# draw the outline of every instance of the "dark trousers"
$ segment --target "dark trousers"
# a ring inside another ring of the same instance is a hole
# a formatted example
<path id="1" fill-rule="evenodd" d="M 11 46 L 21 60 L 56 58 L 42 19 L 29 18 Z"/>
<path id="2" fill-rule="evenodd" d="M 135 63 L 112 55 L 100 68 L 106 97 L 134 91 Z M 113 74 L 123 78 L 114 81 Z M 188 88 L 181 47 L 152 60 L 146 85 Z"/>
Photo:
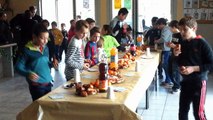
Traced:
<path id="1" fill-rule="evenodd" d="M 169 67 L 169 73 L 171 77 L 171 79 L 173 83 L 174 84 L 172 88 L 175 89 L 179 89 L 180 87 L 180 80 L 181 78 L 179 68 L 177 62 L 174 57 L 173 54 L 170 58 L 169 63 L 170 64 Z"/>
<path id="2" fill-rule="evenodd" d="M 52 87 L 51 83 L 46 86 L 39 86 L 29 85 L 29 89 L 31 94 L 31 96 L 33 100 L 34 101 L 43 96 L 51 91 L 51 87 Z"/>
<path id="3" fill-rule="evenodd" d="M 189 80 L 183 80 L 183 82 L 181 82 L 181 88 L 179 104 L 179 120 L 188 120 L 188 114 L 190 107 L 191 101 L 193 105 L 193 111 L 195 119 L 196 120 L 206 120 L 205 112 L 204 111 L 204 107 L 206 95 L 206 82 L 205 80 L 203 81 L 193 79 L 192 81 L 191 79 L 189 83 Z"/>

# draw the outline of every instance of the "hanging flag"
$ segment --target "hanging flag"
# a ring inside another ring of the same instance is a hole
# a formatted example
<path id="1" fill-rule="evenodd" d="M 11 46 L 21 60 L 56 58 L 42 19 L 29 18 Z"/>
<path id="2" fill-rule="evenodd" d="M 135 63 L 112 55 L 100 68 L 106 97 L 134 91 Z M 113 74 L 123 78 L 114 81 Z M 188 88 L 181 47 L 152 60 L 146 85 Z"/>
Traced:
<path id="1" fill-rule="evenodd" d="M 114 0 L 114 8 L 116 9 L 120 9 L 121 7 L 121 0 Z"/>
<path id="2" fill-rule="evenodd" d="M 132 4 L 132 0 L 124 0 L 124 7 L 128 9 L 131 9 Z"/>

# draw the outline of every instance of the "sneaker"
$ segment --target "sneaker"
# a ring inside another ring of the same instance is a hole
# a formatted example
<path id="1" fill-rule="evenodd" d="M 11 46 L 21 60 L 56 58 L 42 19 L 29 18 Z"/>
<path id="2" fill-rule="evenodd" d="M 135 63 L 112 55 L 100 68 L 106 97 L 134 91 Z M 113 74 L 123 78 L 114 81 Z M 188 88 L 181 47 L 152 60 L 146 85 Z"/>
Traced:
<path id="1" fill-rule="evenodd" d="M 173 93 L 174 92 L 178 92 L 180 90 L 177 88 L 172 88 Z"/>
<path id="2" fill-rule="evenodd" d="M 172 88 L 173 87 L 173 83 L 168 83 L 162 82 L 161 85 L 162 86 L 166 88 Z"/>

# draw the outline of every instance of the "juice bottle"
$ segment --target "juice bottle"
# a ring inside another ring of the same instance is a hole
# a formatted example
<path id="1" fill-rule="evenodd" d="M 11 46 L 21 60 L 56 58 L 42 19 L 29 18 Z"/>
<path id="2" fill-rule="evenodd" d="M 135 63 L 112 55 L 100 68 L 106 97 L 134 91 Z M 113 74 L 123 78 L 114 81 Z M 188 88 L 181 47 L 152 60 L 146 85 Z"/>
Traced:
<path id="1" fill-rule="evenodd" d="M 116 49 L 115 47 L 111 49 L 110 53 L 111 57 L 110 56 L 111 60 L 110 62 L 115 62 L 117 65 L 118 61 L 118 52 L 117 47 Z"/>

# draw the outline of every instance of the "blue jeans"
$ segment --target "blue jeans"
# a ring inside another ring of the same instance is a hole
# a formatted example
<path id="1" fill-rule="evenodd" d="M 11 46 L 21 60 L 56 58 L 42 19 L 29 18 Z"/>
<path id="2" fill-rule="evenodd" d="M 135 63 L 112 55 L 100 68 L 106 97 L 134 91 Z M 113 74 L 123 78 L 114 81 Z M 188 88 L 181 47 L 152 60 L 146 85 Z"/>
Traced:
<path id="1" fill-rule="evenodd" d="M 33 101 L 34 101 L 43 96 L 51 91 L 51 86 L 52 88 L 51 82 L 49 85 L 45 86 L 34 86 L 30 84 L 29 83 L 29 88 Z"/>
<path id="2" fill-rule="evenodd" d="M 171 55 L 170 51 L 163 51 L 162 54 L 163 58 L 162 59 L 162 66 L 165 72 L 166 80 L 165 78 L 165 83 L 172 83 L 171 78 L 169 74 L 169 59 Z"/>

